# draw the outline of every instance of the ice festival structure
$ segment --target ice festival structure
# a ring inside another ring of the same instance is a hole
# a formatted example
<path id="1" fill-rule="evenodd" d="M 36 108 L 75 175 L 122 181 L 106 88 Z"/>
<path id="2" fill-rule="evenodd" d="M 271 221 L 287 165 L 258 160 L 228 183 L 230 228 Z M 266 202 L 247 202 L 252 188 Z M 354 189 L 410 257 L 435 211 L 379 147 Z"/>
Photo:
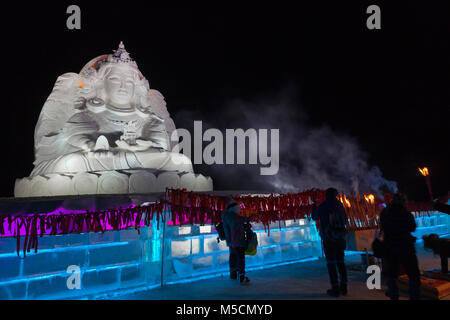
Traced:
<path id="1" fill-rule="evenodd" d="M 213 191 L 213 179 L 194 173 L 190 159 L 178 153 L 171 152 L 171 139 L 176 130 L 162 95 L 151 87 L 121 43 L 113 54 L 100 56 L 92 60 L 78 73 L 68 73 L 60 76 L 43 107 L 35 129 L 35 157 L 34 168 L 29 177 L 17 179 L 14 192 L 16 198 L 0 200 L 0 299 L 89 299 L 104 298 L 228 273 L 228 249 L 224 241 L 218 243 L 215 225 L 219 220 L 225 197 L 231 195 L 238 197 L 245 212 L 252 216 L 253 228 L 258 238 L 257 255 L 247 256 L 247 269 L 265 268 L 322 257 L 321 242 L 316 225 L 310 218 L 312 200 L 324 198 L 321 190 L 307 190 L 294 195 L 259 194 L 248 191 Z M 347 209 L 351 218 L 350 249 L 361 250 L 368 245 L 357 234 L 364 234 L 368 240 L 377 226 L 377 215 L 383 201 L 365 202 L 359 198 L 348 197 Z M 449 233 L 449 216 L 425 209 L 415 211 L 419 235 L 431 233 Z"/>

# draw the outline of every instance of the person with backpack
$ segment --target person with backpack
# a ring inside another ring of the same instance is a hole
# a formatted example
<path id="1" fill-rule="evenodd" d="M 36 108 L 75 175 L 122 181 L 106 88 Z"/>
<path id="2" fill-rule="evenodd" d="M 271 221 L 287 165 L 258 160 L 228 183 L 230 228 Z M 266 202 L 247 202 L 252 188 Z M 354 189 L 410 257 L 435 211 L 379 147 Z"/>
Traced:
<path id="1" fill-rule="evenodd" d="M 226 210 L 222 212 L 222 219 L 226 242 L 230 252 L 229 256 L 230 276 L 231 279 L 239 279 L 241 284 L 247 284 L 251 281 L 245 275 L 245 250 L 247 249 L 248 243 L 246 239 L 246 228 L 245 226 L 248 222 L 246 218 L 240 215 L 240 205 L 230 197 L 228 200 L 228 204 Z"/>
<path id="2" fill-rule="evenodd" d="M 338 191 L 333 188 L 326 189 L 326 200 L 317 207 L 315 201 L 312 210 L 312 219 L 319 222 L 319 231 L 322 241 L 325 254 L 330 281 L 332 288 L 327 290 L 327 294 L 334 297 L 347 294 L 347 274 L 344 259 L 344 253 L 346 246 L 346 237 L 347 231 L 346 227 L 347 221 L 347 215 L 341 202 L 337 199 Z M 338 271 L 340 278 L 340 282 L 338 282 Z"/>
<path id="3" fill-rule="evenodd" d="M 406 197 L 398 193 L 393 195 L 392 202 L 380 213 L 380 223 L 386 249 L 386 253 L 383 261 L 386 269 L 388 290 L 385 294 L 392 300 L 398 300 L 399 296 L 399 290 L 397 284 L 397 279 L 400 272 L 400 267 L 402 265 L 409 279 L 409 292 L 411 301 L 420 299 L 420 273 L 415 248 L 415 244 L 416 238 L 410 234 L 415 231 L 416 225 L 413 214 L 406 209 Z"/>

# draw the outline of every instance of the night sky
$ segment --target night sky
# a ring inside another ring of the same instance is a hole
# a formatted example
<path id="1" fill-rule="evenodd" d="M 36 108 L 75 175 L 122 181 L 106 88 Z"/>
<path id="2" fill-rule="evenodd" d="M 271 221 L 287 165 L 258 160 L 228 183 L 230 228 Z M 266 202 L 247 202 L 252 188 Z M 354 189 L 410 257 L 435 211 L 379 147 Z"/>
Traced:
<path id="1" fill-rule="evenodd" d="M 29 5 L 4 8 L 1 22 L 2 32 L 3 98 L 1 135 L 3 139 L 3 150 L 0 197 L 12 197 L 15 178 L 28 176 L 32 170 L 34 128 L 42 107 L 59 75 L 68 72 L 79 72 L 88 61 L 97 56 L 111 53 L 122 40 L 153 88 L 160 90 L 165 96 L 171 115 L 186 109 L 201 114 L 205 118 L 192 120 L 211 120 L 223 101 L 235 99 L 251 100 L 263 96 L 277 96 L 288 86 L 295 89 L 294 101 L 308 116 L 308 123 L 313 126 L 327 123 L 333 130 L 353 136 L 370 156 L 369 163 L 379 167 L 387 179 L 397 181 L 400 190 L 414 200 L 427 200 L 426 185 L 416 169 L 421 166 L 429 166 L 434 195 L 445 195 L 449 189 L 448 117 L 446 113 L 450 103 L 450 10 L 437 4 L 406 2 L 398 5 L 372 2 L 353 4 L 346 1 L 318 2 L 291 7 L 256 5 L 245 7 L 237 3 L 226 6 L 199 6 L 173 7 L 143 6 L 123 1 L 113 6 L 111 1 L 101 4 L 81 4 L 81 30 L 67 30 L 66 25 L 68 3 Z M 382 30 L 368 30 L 366 26 L 366 7 L 371 4 L 379 4 L 382 12 Z M 229 183 L 215 179 L 215 189 L 229 188 Z"/>

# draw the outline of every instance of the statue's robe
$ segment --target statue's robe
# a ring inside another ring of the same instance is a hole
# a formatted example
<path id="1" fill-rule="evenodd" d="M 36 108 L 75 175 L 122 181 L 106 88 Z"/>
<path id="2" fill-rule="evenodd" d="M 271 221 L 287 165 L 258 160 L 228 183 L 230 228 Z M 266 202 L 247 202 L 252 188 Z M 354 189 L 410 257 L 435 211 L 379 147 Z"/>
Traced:
<path id="1" fill-rule="evenodd" d="M 35 167 L 31 176 L 39 175 L 47 173 L 68 173 L 102 171 L 148 168 L 158 170 L 193 172 L 191 161 L 185 155 L 170 152 L 170 140 L 163 121 L 149 114 L 141 114 L 134 111 L 127 113 L 112 111 L 107 108 L 99 112 L 85 110 L 74 114 L 65 124 L 59 134 L 47 136 L 36 151 Z M 137 151 L 117 150 L 116 142 L 122 136 L 124 125 L 131 121 L 135 123 L 137 139 L 152 142 L 152 146 L 143 151 Z M 106 137 L 112 152 L 106 156 L 100 157 L 94 153 L 88 152 L 82 148 L 83 143 L 89 141 L 95 142 L 102 135 Z"/>

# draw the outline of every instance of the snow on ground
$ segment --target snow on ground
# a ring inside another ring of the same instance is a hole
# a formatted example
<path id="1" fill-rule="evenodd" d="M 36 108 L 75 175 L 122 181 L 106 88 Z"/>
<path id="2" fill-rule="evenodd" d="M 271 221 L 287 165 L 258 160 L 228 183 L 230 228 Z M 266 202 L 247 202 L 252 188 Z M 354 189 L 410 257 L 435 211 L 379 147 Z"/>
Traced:
<path id="1" fill-rule="evenodd" d="M 234 300 L 257 299 L 280 300 L 303 299 L 336 299 L 328 296 L 325 291 L 329 288 L 329 280 L 325 260 L 322 258 L 315 261 L 310 261 L 275 267 L 273 268 L 248 272 L 248 276 L 251 280 L 251 284 L 242 287 L 238 281 L 231 280 L 227 277 L 219 277 L 201 280 L 195 282 L 175 284 L 130 295 L 117 297 L 116 299 L 151 300 Z M 352 270 L 351 266 L 361 264 L 361 258 L 359 254 L 346 256 L 349 282 L 348 289 L 349 295 L 337 299 L 349 300 L 388 300 L 384 293 L 386 289 L 382 275 L 382 290 L 369 290 L 366 285 L 368 275 L 361 271 Z M 440 268 L 440 258 L 432 253 L 423 249 L 423 242 L 419 242 L 416 247 L 419 260 L 419 266 L 420 270 Z M 408 299 L 407 294 L 401 293 L 401 299 Z M 446 296 L 445 300 L 450 300 L 450 296 Z"/>

